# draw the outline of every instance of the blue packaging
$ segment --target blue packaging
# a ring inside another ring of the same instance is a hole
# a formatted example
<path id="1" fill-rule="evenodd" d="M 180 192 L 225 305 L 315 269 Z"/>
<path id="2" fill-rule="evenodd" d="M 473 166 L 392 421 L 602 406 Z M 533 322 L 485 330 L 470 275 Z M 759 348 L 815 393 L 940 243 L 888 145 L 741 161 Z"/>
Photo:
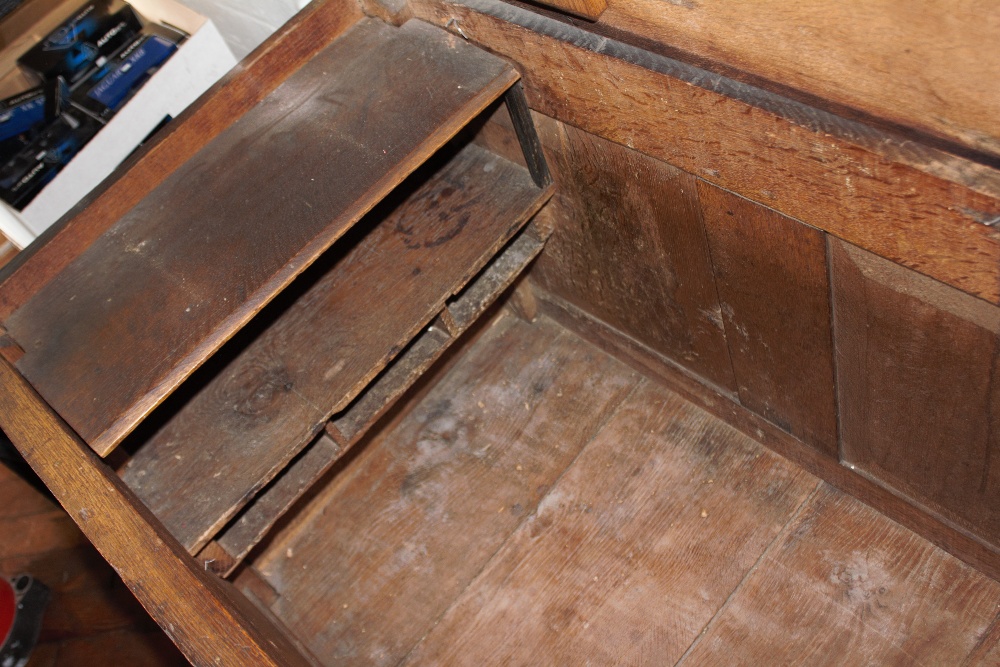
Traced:
<path id="1" fill-rule="evenodd" d="M 176 43 L 159 34 L 144 34 L 137 37 L 91 75 L 74 93 L 74 100 L 80 107 L 104 121 L 114 114 L 131 96 L 177 49 Z"/>
<path id="2" fill-rule="evenodd" d="M 87 116 L 64 113 L 46 127 L 36 138 L 0 167 L 0 198 L 18 210 L 22 210 L 44 187 L 100 129 L 100 124 Z"/>
<path id="3" fill-rule="evenodd" d="M 31 133 L 47 122 L 52 120 L 64 109 L 69 97 L 68 87 L 62 77 L 53 81 L 0 101 L 0 142 Z"/>
<path id="4" fill-rule="evenodd" d="M 142 24 L 132 8 L 126 5 L 116 12 L 112 11 L 112 0 L 95 0 L 84 5 L 74 14 L 18 59 L 18 64 L 47 80 L 62 76 L 72 85 L 81 80 L 101 57 L 109 57 L 142 30 Z"/>

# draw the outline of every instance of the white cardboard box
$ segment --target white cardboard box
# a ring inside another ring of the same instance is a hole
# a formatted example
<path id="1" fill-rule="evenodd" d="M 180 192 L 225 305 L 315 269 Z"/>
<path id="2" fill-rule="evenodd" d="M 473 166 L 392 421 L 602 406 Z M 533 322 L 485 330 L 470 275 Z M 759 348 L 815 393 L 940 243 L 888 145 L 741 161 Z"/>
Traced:
<path id="1" fill-rule="evenodd" d="M 167 115 L 175 117 L 236 64 L 236 60 L 211 21 L 172 0 L 127 0 L 144 18 L 179 28 L 190 35 L 172 56 L 134 96 L 21 212 L 1 202 L 0 210 L 0 232 L 20 248 L 24 247 L 67 212 L 115 169 Z"/>

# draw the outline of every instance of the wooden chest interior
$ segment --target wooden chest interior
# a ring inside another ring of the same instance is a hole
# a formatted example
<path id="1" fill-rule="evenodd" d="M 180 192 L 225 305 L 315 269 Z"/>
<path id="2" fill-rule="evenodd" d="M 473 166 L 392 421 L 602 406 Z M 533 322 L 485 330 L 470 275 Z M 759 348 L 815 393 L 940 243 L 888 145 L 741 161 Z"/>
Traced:
<path id="1" fill-rule="evenodd" d="M 810 660 L 849 636 L 857 661 L 989 664 L 1000 647 L 1000 204 L 1000 160 L 985 120 L 965 135 L 906 100 L 889 110 L 850 101 L 855 86 L 820 94 L 793 76 L 768 85 L 758 63 L 711 63 L 696 43 L 656 41 L 647 3 L 614 3 L 596 24 L 519 2 L 315 2 L 0 275 L 0 426 L 157 621 L 194 664 L 496 664 L 725 663 L 728 658 Z M 603 3 L 568 3 L 578 16 Z M 875 613 L 877 631 L 857 625 Z"/>

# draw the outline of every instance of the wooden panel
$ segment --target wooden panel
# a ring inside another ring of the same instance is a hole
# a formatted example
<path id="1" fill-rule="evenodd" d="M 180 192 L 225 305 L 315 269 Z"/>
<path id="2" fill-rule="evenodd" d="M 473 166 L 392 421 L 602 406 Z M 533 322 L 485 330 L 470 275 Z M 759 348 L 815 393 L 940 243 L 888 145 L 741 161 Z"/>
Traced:
<path id="1" fill-rule="evenodd" d="M 198 560 L 204 563 L 206 568 L 222 576 L 228 576 L 273 525 L 302 494 L 305 490 L 330 468 L 346 450 L 328 436 L 322 435 L 290 464 L 274 482 L 221 533 L 215 541 L 209 543 L 198 555 Z"/>
<path id="2" fill-rule="evenodd" d="M 8 271 L 0 271 L 0 320 L 4 319 L 72 261 L 102 233 L 155 188 L 171 173 L 244 113 L 258 103 L 285 79 L 362 17 L 358 3 L 341 0 L 325 0 L 312 3 L 293 17 L 172 122 L 165 127 L 118 170 L 43 235 L 40 242 L 31 244 Z"/>
<path id="3" fill-rule="evenodd" d="M 144 607 L 192 662 L 199 665 L 220 664 L 254 664 L 286 667 L 310 664 L 283 635 L 238 593 L 199 566 L 142 506 L 138 500 L 49 409 L 9 363 L 0 358 L 0 426 L 88 538 L 116 570 Z"/>
<path id="4" fill-rule="evenodd" d="M 532 275 L 546 289 L 570 301 L 650 347 L 670 357 L 722 388 L 735 391 L 706 237 L 699 212 L 696 179 L 661 162 L 538 115 L 535 120 L 559 187 L 550 207 L 559 230 L 547 246 Z"/>
<path id="5" fill-rule="evenodd" d="M 227 577 L 301 495 L 334 465 L 416 382 L 447 349 L 460 336 L 486 311 L 541 249 L 543 242 L 536 235 L 544 233 L 533 224 L 524 230 L 448 306 L 451 337 L 437 321 L 419 335 L 351 405 L 328 423 L 326 429 L 332 440 L 322 437 L 286 469 L 219 535 L 197 555 L 207 568 Z"/>
<path id="6" fill-rule="evenodd" d="M 729 348 L 741 403 L 835 459 L 838 454 L 829 285 L 824 233 L 701 181 L 698 186 Z"/>
<path id="7" fill-rule="evenodd" d="M 646 382 L 626 402 L 543 500 L 536 514 L 526 521 L 410 657 L 410 664 L 673 664 L 695 639 L 819 481 L 664 388 Z"/>
<path id="8" fill-rule="evenodd" d="M 106 454 L 161 400 L 337 238 L 518 77 L 505 62 L 416 20 L 399 29 L 368 19 L 355 26 L 180 168 L 5 322 L 8 330 L 27 352 L 17 366 L 47 400 L 99 454 Z"/>
<path id="9" fill-rule="evenodd" d="M 591 20 L 597 20 L 607 8 L 607 4 L 606 0 L 544 0 L 539 3 L 548 6 Z"/>
<path id="10" fill-rule="evenodd" d="M 550 231 L 541 229 L 538 225 L 532 225 L 518 238 L 513 241 L 482 273 L 448 304 L 448 311 L 454 323 L 463 331 L 485 312 L 488 308 L 524 271 L 531 262 L 542 250 L 544 242 Z"/>
<path id="11" fill-rule="evenodd" d="M 444 325 L 436 320 L 426 331 L 422 332 L 406 350 L 395 360 L 391 366 L 358 397 L 356 401 L 340 414 L 333 416 L 326 429 L 344 446 L 355 444 L 363 435 L 393 403 L 398 398 L 420 377 L 451 343 L 454 339 L 445 329 Z"/>
<path id="12" fill-rule="evenodd" d="M 832 241 L 838 378 L 844 460 L 914 498 L 932 506 L 995 545 L 1000 545 L 1000 309 L 839 241 Z"/>
<path id="13" fill-rule="evenodd" d="M 989 3 L 936 0 L 915 5 L 900 3 L 836 2 L 824 0 L 770 4 L 765 12 L 754 0 L 709 0 L 666 2 L 659 0 L 612 0 L 600 23 L 611 31 L 633 35 L 652 48 L 653 43 L 714 69 L 744 71 L 751 79 L 773 82 L 770 88 L 801 91 L 799 96 L 833 103 L 836 110 L 910 127 L 998 156 L 1000 152 L 1000 94 L 985 82 L 992 81 L 1000 67 L 1000 55 L 982 52 L 981 46 L 1000 31 L 1000 20 Z"/>
<path id="14" fill-rule="evenodd" d="M 842 133 L 843 124 L 836 118 L 813 124 L 820 112 L 800 105 L 784 114 L 785 103 L 758 104 L 739 95 L 745 86 L 719 77 L 496 0 L 468 0 L 459 5 L 441 0 L 412 0 L 416 15 L 443 26 L 451 20 L 471 41 L 518 62 L 530 105 L 540 112 L 665 161 L 699 177 L 995 303 L 1000 303 L 1000 231 L 988 224 L 1000 215 L 1000 172 L 907 142 L 897 141 L 862 126 L 852 126 Z"/>
<path id="15" fill-rule="evenodd" d="M 542 311 L 596 346 L 663 384 L 808 471 L 881 512 L 935 544 L 996 579 L 1000 581 L 1000 550 L 977 538 L 964 529 L 921 504 L 915 504 L 898 493 L 877 483 L 802 442 L 732 399 L 721 395 L 671 361 L 555 296 L 540 290 L 538 294 Z"/>
<path id="16" fill-rule="evenodd" d="M 327 418 L 344 408 L 444 306 L 445 300 L 472 278 L 539 207 L 547 194 L 534 186 L 528 171 L 470 144 L 456 153 L 439 156 L 353 232 L 345 249 L 335 248 L 291 295 L 299 297 L 283 313 L 264 315 L 269 327 L 252 341 L 237 340 L 236 356 L 137 451 L 122 477 L 184 546 L 194 553 L 319 432 Z"/>
<path id="17" fill-rule="evenodd" d="M 580 343 L 549 321 L 530 326 L 511 316 L 492 328 L 391 434 L 376 438 L 313 504 L 280 536 L 254 564 L 280 595 L 274 611 L 323 661 L 384 665 L 397 664 L 471 580 L 515 528 L 533 512 L 538 501 L 636 383 L 636 377 L 616 361 Z"/>
<path id="18" fill-rule="evenodd" d="M 774 550 L 768 554 L 681 664 L 700 665 L 761 664 L 858 665 L 957 665 L 973 650 L 997 614 L 1000 585 L 850 497 L 824 485 Z"/>

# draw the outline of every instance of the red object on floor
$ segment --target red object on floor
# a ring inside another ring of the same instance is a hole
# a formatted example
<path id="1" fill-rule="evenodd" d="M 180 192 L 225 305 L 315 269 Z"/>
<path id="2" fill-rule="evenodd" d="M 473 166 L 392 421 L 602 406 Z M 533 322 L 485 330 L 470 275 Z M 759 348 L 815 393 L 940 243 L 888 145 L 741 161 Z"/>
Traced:
<path id="1" fill-rule="evenodd" d="M 0 648 L 5 644 L 12 630 L 17 609 L 17 601 L 14 589 L 6 578 L 0 577 Z"/>

